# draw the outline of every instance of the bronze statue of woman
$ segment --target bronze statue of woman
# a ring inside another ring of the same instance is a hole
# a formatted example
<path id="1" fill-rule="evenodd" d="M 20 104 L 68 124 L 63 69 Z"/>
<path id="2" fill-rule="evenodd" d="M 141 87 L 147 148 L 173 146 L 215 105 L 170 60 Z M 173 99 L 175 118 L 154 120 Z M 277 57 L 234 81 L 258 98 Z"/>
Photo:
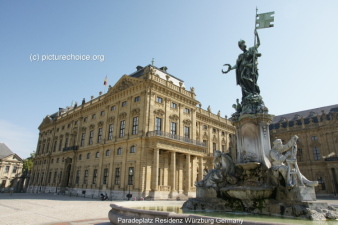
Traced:
<path id="1" fill-rule="evenodd" d="M 228 71 L 221 71 L 225 74 L 231 70 L 236 69 L 236 79 L 237 85 L 240 85 L 242 89 L 242 101 L 246 97 L 250 95 L 260 94 L 260 90 L 257 84 L 258 74 L 257 63 L 257 57 L 260 57 L 261 55 L 257 50 L 260 45 L 259 37 L 256 28 L 255 31 L 255 36 L 257 39 L 257 43 L 252 47 L 247 50 L 247 47 L 244 40 L 240 40 L 238 43 L 239 48 L 243 51 L 238 57 L 236 64 L 233 67 L 229 64 L 224 64 L 224 66 L 228 66 Z"/>

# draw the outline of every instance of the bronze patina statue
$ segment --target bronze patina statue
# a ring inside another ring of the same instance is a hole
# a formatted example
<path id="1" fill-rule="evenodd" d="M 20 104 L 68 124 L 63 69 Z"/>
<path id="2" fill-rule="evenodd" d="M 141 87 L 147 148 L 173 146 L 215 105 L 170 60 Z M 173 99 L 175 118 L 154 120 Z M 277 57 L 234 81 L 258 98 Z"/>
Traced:
<path id="1" fill-rule="evenodd" d="M 243 114 L 247 114 L 266 113 L 269 111 L 265 106 L 261 96 L 260 95 L 260 89 L 257 84 L 258 76 L 258 70 L 257 65 L 258 63 L 257 58 L 261 56 L 261 53 L 258 52 L 258 48 L 260 45 L 260 40 L 256 28 L 254 32 L 255 36 L 255 42 L 254 46 L 248 49 L 246 45 L 244 40 L 240 40 L 238 43 L 239 48 L 243 51 L 238 57 L 236 64 L 233 67 L 229 64 L 224 64 L 224 66 L 229 66 L 227 71 L 221 71 L 225 74 L 234 69 L 236 69 L 236 81 L 237 85 L 241 86 L 242 92 L 241 112 L 237 110 L 233 115 L 234 120 Z M 237 101 L 237 105 L 239 104 Z"/>
<path id="2" fill-rule="evenodd" d="M 255 35 L 257 39 L 257 43 L 252 47 L 248 51 L 244 40 L 240 40 L 238 43 L 239 48 L 243 51 L 238 57 L 236 64 L 232 67 L 229 63 L 224 65 L 229 67 L 227 71 L 221 71 L 225 74 L 231 70 L 236 69 L 236 79 L 237 85 L 241 86 L 242 90 L 242 100 L 251 94 L 260 94 L 260 90 L 257 84 L 258 74 L 257 65 L 258 63 L 256 58 L 262 56 L 257 50 L 260 45 L 260 41 L 257 30 L 255 28 Z"/>

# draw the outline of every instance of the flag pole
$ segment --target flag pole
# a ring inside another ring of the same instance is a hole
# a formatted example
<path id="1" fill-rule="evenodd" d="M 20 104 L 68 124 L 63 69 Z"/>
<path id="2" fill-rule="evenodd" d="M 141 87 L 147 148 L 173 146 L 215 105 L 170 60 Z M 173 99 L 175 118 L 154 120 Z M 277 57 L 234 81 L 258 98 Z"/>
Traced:
<path id="1" fill-rule="evenodd" d="M 252 67 L 253 83 L 254 86 L 253 87 L 254 94 L 256 90 L 255 89 L 255 85 L 256 87 L 255 82 L 256 82 L 255 79 L 255 63 L 256 47 L 256 38 L 257 24 L 256 26 L 258 8 L 256 7 L 255 19 L 254 40 L 254 50 L 252 62 Z"/>

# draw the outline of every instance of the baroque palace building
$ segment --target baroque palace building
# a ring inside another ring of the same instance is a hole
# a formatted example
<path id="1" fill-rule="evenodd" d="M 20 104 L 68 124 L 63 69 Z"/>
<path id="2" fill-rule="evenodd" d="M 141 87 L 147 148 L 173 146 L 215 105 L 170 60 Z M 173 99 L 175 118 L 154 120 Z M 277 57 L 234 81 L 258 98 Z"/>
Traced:
<path id="1" fill-rule="evenodd" d="M 271 144 L 276 138 L 282 139 L 285 144 L 293 135 L 297 135 L 299 138 L 297 145 L 298 149 L 297 156 L 298 165 L 302 174 L 310 180 L 316 180 L 320 183 L 316 188 L 316 195 L 336 195 L 338 192 L 338 104 L 329 106 L 313 109 L 282 115 L 276 116 L 270 125 Z"/>
<path id="2" fill-rule="evenodd" d="M 46 116 L 39 127 L 39 137 L 29 191 L 34 192 L 65 192 L 97 196 L 104 191 L 114 199 L 125 199 L 127 194 L 131 193 L 135 198 L 166 199 L 182 199 L 195 196 L 195 181 L 201 180 L 206 172 L 213 167 L 212 162 L 213 153 L 217 148 L 223 152 L 229 152 L 235 143 L 235 129 L 227 119 L 212 113 L 210 107 L 206 110 L 202 109 L 193 88 L 186 90 L 183 81 L 168 73 L 166 67 L 158 68 L 152 65 L 144 67 L 138 66 L 137 71 L 129 75 L 123 75 L 114 86 L 109 88 L 108 92 L 88 101 L 83 100 L 82 104 L 62 109 L 55 114 Z"/>
<path id="3" fill-rule="evenodd" d="M 20 191 L 21 189 L 22 182 L 21 175 L 22 177 L 23 160 L 16 154 L 11 151 L 4 143 L 0 143 L 0 191 L 7 191 L 11 188 L 13 188 L 15 192 L 16 191 Z"/>

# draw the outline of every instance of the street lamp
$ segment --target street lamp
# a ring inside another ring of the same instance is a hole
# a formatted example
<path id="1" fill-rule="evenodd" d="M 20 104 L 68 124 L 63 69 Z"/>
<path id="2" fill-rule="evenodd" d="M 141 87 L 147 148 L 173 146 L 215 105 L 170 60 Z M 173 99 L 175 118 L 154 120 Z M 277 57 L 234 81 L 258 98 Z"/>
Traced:
<path id="1" fill-rule="evenodd" d="M 132 194 L 130 192 L 130 186 L 133 185 L 133 175 L 134 171 L 132 170 L 135 168 L 131 167 L 129 169 L 128 175 L 129 174 L 128 178 L 128 182 L 129 192 L 126 197 L 127 197 L 129 202 L 130 198 L 132 198 Z"/>

